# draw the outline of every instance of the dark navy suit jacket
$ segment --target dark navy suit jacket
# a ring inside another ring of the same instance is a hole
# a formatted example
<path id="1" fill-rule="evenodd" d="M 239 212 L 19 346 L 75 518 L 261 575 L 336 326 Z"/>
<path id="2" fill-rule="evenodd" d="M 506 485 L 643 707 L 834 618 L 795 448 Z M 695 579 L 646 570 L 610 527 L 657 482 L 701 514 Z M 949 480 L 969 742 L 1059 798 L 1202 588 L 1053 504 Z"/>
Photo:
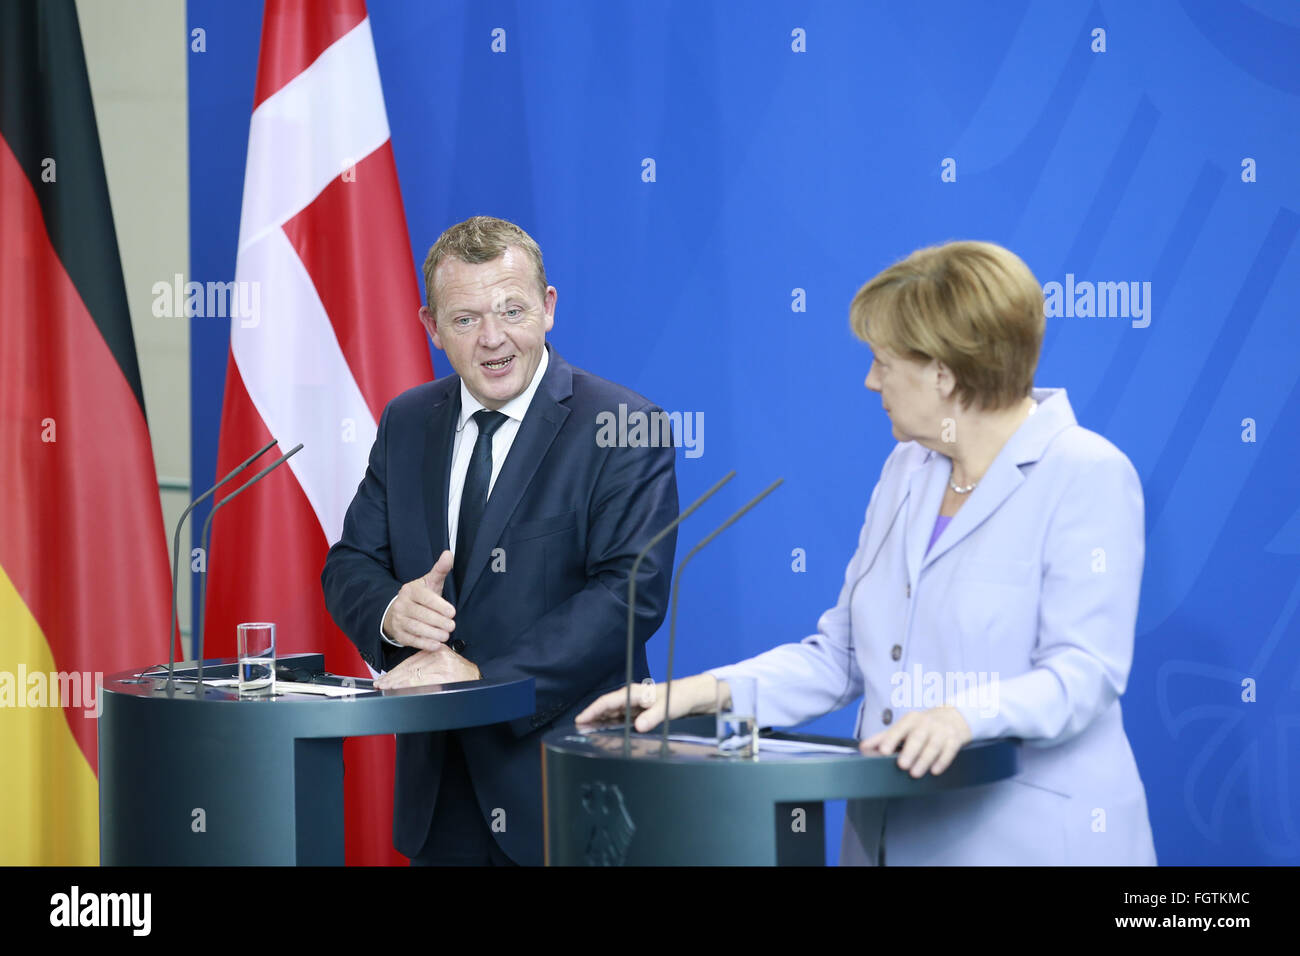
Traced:
<path id="1" fill-rule="evenodd" d="M 536 713 L 509 723 L 458 731 L 480 808 L 486 821 L 505 819 L 503 832 L 493 832 L 502 850 L 517 863 L 539 865 L 543 854 L 540 739 L 549 728 L 569 722 L 598 695 L 624 684 L 628 577 L 635 554 L 679 513 L 673 447 L 602 447 L 597 441 L 599 412 L 659 411 L 638 394 L 569 365 L 548 345 L 550 361 L 492 490 L 459 595 L 449 574 L 443 593 L 456 607 L 454 636 L 466 642 L 462 652 L 488 680 L 535 679 Z M 321 580 L 331 615 L 372 667 L 389 670 L 414 650 L 390 646 L 380 638 L 381 617 L 403 583 L 425 575 L 448 544 L 447 501 L 453 441 L 460 408 L 460 378 L 454 375 L 408 390 L 391 401 L 382 414 L 366 474 L 348 510 L 340 540 L 329 550 Z M 393 843 L 404 855 L 416 856 L 427 837 L 435 808 L 444 734 L 406 734 L 397 736 Z M 644 644 L 664 620 L 676 538 L 672 533 L 649 553 L 638 572 L 634 677 L 649 676 Z M 493 550 L 503 548 L 505 571 L 492 570 Z"/>

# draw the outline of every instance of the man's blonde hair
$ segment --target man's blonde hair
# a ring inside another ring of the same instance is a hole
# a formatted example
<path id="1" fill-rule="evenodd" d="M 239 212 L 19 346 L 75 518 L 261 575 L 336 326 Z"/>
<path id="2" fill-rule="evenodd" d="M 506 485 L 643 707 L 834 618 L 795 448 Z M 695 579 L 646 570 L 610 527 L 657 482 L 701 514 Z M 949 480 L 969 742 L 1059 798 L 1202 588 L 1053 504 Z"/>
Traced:
<path id="1" fill-rule="evenodd" d="M 504 254 L 507 246 L 519 247 L 534 263 L 541 294 L 544 299 L 548 284 L 540 248 L 528 233 L 518 226 L 508 221 L 488 216 L 476 216 L 450 227 L 442 233 L 430 249 L 423 266 L 427 306 L 436 319 L 437 314 L 434 293 L 434 275 L 439 264 L 446 258 L 453 258 L 471 265 L 492 261 Z"/>
<path id="2" fill-rule="evenodd" d="M 1015 254 L 996 244 L 980 241 L 955 241 L 918 250 L 871 278 L 856 294 L 850 306 L 850 324 L 855 334 L 869 345 L 920 361 L 935 359 L 950 368 L 956 380 L 956 395 L 963 406 L 994 410 L 1010 406 L 1031 393 L 1045 325 L 1043 290 L 1026 264 Z"/>

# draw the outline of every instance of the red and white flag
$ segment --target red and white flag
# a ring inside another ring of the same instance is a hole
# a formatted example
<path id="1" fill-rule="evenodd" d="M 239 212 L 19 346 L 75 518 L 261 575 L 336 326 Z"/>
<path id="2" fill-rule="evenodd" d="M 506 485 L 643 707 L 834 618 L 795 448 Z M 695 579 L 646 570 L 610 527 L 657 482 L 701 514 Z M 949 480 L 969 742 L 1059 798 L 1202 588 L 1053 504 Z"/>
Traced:
<path id="1" fill-rule="evenodd" d="M 266 0 L 243 195 L 231 336 L 217 467 L 222 475 L 274 436 L 283 453 L 302 441 L 304 450 L 222 511 L 212 529 L 204 656 L 233 656 L 236 624 L 243 621 L 276 622 L 278 654 L 323 650 L 327 669 L 339 674 L 366 674 L 363 659 L 326 612 L 319 578 L 328 548 L 340 537 L 345 512 L 365 472 L 381 411 L 391 397 L 434 376 L 418 313 L 419 300 L 370 25 L 363 0 Z M 402 863 L 392 844 L 393 738 L 353 738 L 345 744 L 346 861 L 350 864 Z"/>

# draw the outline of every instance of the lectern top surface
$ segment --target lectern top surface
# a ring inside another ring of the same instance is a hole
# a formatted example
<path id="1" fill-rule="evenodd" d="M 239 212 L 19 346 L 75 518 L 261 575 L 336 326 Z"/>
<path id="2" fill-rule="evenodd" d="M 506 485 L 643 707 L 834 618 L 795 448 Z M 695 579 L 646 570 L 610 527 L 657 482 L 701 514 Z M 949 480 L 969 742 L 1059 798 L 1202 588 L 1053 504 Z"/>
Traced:
<path id="1" fill-rule="evenodd" d="M 1011 777 L 1018 771 L 1018 741 L 1007 739 L 983 741 L 964 747 L 943 774 L 916 778 L 898 768 L 896 755 L 865 756 L 856 750 L 856 741 L 777 732 L 760 738 L 757 756 L 743 757 L 720 753 L 713 739 L 671 734 L 665 749 L 661 734 L 632 734 L 625 745 L 622 728 L 583 730 L 571 728 L 554 730 L 543 739 L 546 765 L 558 772 L 584 764 L 602 776 L 630 774 L 639 779 L 649 775 L 666 782 L 681 777 L 681 782 L 704 786 L 726 781 L 749 787 L 769 787 L 783 799 L 794 799 L 809 795 L 821 799 L 912 796 L 984 784 Z M 801 741 L 810 748 L 804 752 L 794 749 Z"/>
<path id="2" fill-rule="evenodd" d="M 749 758 L 739 758 L 720 753 L 713 739 L 696 735 L 670 733 L 665 753 L 662 733 L 630 734 L 626 750 L 622 730 L 614 727 L 581 731 L 574 729 L 548 737 L 547 742 L 572 753 L 588 750 L 595 754 L 643 759 L 665 758 L 683 761 L 710 761 L 733 762 Z M 756 760 L 768 762 L 784 761 L 799 762 L 814 760 L 861 760 L 878 759 L 863 756 L 856 748 L 856 742 L 848 739 L 832 741 L 835 746 L 829 746 L 831 738 L 811 737 L 789 734 L 780 734 L 775 737 L 761 736 Z"/>

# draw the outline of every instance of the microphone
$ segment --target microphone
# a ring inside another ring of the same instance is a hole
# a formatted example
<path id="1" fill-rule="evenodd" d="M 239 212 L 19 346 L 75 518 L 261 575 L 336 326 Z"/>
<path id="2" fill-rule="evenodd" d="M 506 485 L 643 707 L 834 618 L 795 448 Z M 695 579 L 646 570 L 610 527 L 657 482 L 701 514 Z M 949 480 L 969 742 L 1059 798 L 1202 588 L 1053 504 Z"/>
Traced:
<path id="1" fill-rule="evenodd" d="M 640 564 L 648 552 L 683 521 L 737 474 L 733 469 L 717 482 L 667 526 L 654 536 L 650 540 L 636 557 L 632 566 L 628 586 L 628 615 L 626 661 L 626 694 L 624 728 L 624 755 L 630 754 L 631 712 L 631 690 L 633 678 L 634 632 L 636 580 Z"/>
<path id="2" fill-rule="evenodd" d="M 693 547 L 681 561 L 674 576 L 665 693 L 665 709 L 661 755 L 669 754 L 669 737 L 671 690 L 678 598 L 680 593 L 679 582 L 685 568 L 692 558 L 709 543 L 748 512 L 784 482 L 784 478 L 778 478 L 763 491 L 731 516 L 712 532 Z"/>
<path id="3" fill-rule="evenodd" d="M 205 555 L 209 554 L 208 550 L 211 527 L 216 513 L 247 489 L 261 480 L 303 448 L 303 443 L 299 444 L 259 472 L 233 492 L 222 499 L 213 507 L 207 517 L 202 531 L 201 546 Z M 206 612 L 206 602 L 207 572 L 205 563 L 202 586 L 200 590 L 199 625 L 198 637 L 196 645 L 197 675 L 195 694 L 199 696 L 203 678 L 203 642 Z"/>
<path id="4" fill-rule="evenodd" d="M 273 440 L 244 461 L 201 495 L 193 500 L 185 510 L 175 526 L 173 543 L 172 598 L 168 640 L 169 648 L 168 680 L 166 690 L 169 696 L 173 693 L 176 649 L 175 631 L 177 624 L 176 615 L 180 534 L 183 524 L 197 505 L 214 494 L 217 490 L 249 467 L 253 461 L 277 444 L 277 440 Z"/>

